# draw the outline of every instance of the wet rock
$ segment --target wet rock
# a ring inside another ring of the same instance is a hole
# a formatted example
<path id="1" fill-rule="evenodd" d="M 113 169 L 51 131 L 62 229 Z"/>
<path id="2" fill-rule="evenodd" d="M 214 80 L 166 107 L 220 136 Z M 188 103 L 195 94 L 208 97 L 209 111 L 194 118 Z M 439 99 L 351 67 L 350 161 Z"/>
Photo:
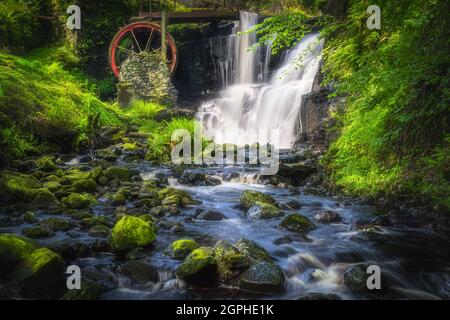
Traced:
<path id="1" fill-rule="evenodd" d="M 260 203 L 274 205 L 272 206 L 277 206 L 277 204 L 275 200 L 269 195 L 267 195 L 257 191 L 244 191 L 240 199 L 240 204 L 243 209 L 246 210 L 250 209 L 253 206 Z"/>
<path id="2" fill-rule="evenodd" d="M 38 168 L 38 170 L 45 172 L 52 172 L 58 169 L 54 162 L 52 158 L 47 156 L 45 156 L 35 161 Z"/>
<path id="3" fill-rule="evenodd" d="M 39 221 L 39 220 L 38 216 L 34 213 L 30 211 L 28 211 L 24 214 L 23 219 L 23 221 L 27 223 L 35 223 Z"/>
<path id="4" fill-rule="evenodd" d="M 362 265 L 354 265 L 349 268 L 344 274 L 344 284 L 351 289 L 357 291 L 363 291 L 367 290 L 367 286 L 366 282 L 368 277 L 368 275 L 366 272 L 366 268 Z"/>
<path id="5" fill-rule="evenodd" d="M 189 193 L 183 190 L 178 189 L 174 188 L 164 188 L 158 192 L 158 196 L 161 200 L 163 205 L 170 205 L 174 204 L 175 205 L 184 206 L 196 204 L 196 202 L 194 201 Z"/>
<path id="6" fill-rule="evenodd" d="M 301 207 L 301 205 L 299 201 L 295 200 L 287 200 L 289 201 L 279 202 L 279 207 L 284 210 L 291 210 L 291 211 L 300 209 Z"/>
<path id="7" fill-rule="evenodd" d="M 33 242 L 26 238 L 17 235 L 4 233 L 0 235 L 0 277 L 4 276 L 11 272 L 13 268 L 32 252 L 37 248 Z"/>
<path id="8" fill-rule="evenodd" d="M 54 235 L 54 233 L 45 228 L 38 226 L 34 227 L 27 227 L 22 230 L 23 235 L 29 238 L 36 239 L 42 238 L 46 238 L 50 237 Z"/>
<path id="9" fill-rule="evenodd" d="M 184 261 L 177 269 L 176 272 L 177 277 L 191 284 L 205 286 L 210 286 L 215 284 L 217 280 L 217 262 L 214 257 L 212 248 L 200 247 L 202 248 L 195 249 Z"/>
<path id="10" fill-rule="evenodd" d="M 173 259 L 177 259 L 181 260 L 186 258 L 192 251 L 200 247 L 200 246 L 196 241 L 189 239 L 182 239 L 174 242 L 169 246 L 168 250 L 169 254 Z"/>
<path id="11" fill-rule="evenodd" d="M 64 262 L 59 255 L 46 248 L 40 248 L 33 251 L 30 255 L 26 256 L 20 264 L 16 267 L 11 276 L 14 279 L 19 282 L 21 294 L 26 297 L 49 298 L 55 298 L 61 296 L 64 282 Z"/>
<path id="12" fill-rule="evenodd" d="M 284 236 L 284 237 L 279 238 L 274 241 L 274 244 L 279 245 L 287 244 L 293 242 L 293 239 L 292 238 L 288 236 Z"/>
<path id="13" fill-rule="evenodd" d="M 227 282 L 238 277 L 242 272 L 249 268 L 252 264 L 252 259 L 238 251 L 240 250 L 228 242 L 223 240 L 219 240 L 215 245 L 213 251 L 218 264 L 218 274 L 221 281 Z"/>
<path id="14" fill-rule="evenodd" d="M 19 161 L 19 162 L 15 164 L 15 168 L 21 172 L 22 173 L 28 173 L 38 169 L 38 167 L 35 161 L 33 160 L 28 160 L 24 161 Z"/>
<path id="15" fill-rule="evenodd" d="M 258 218 L 263 219 L 268 219 L 283 216 L 283 212 L 279 209 L 276 207 L 272 205 L 263 203 L 260 203 L 253 206 L 249 209 L 247 213 L 249 217 L 254 219 Z"/>
<path id="16" fill-rule="evenodd" d="M 260 262 L 262 261 L 271 262 L 272 260 L 265 249 L 254 242 L 250 240 L 243 238 L 242 237 L 235 245 L 239 250 L 242 254 L 244 254 L 254 261 L 255 262 Z"/>
<path id="17" fill-rule="evenodd" d="M 184 225 L 180 222 L 177 223 L 170 228 L 171 233 L 177 234 L 181 234 L 185 232 L 185 230 Z"/>
<path id="18" fill-rule="evenodd" d="M 96 202 L 95 198 L 88 194 L 71 193 L 68 197 L 67 197 L 63 199 L 63 203 L 69 207 L 73 209 L 82 209 L 87 208 L 96 203 Z"/>
<path id="19" fill-rule="evenodd" d="M 110 232 L 109 228 L 107 226 L 103 225 L 96 225 L 92 227 L 91 227 L 88 232 L 90 236 L 95 237 L 105 238 L 109 236 Z"/>
<path id="20" fill-rule="evenodd" d="M 175 216 L 180 214 L 180 209 L 176 206 L 156 206 L 158 207 L 154 207 L 150 210 L 150 214 L 154 216 L 160 217 L 165 216 Z"/>
<path id="21" fill-rule="evenodd" d="M 283 219 L 279 226 L 281 228 L 286 229 L 290 231 L 296 232 L 305 235 L 317 227 L 307 218 L 299 214 L 291 214 Z"/>
<path id="22" fill-rule="evenodd" d="M 275 293 L 282 292 L 284 289 L 285 277 L 283 272 L 280 267 L 272 263 L 264 262 L 260 262 L 249 269 L 240 277 L 238 285 L 241 290 L 259 293 Z"/>
<path id="23" fill-rule="evenodd" d="M 64 300 L 78 300 L 85 301 L 94 300 L 98 300 L 101 298 L 102 294 L 109 290 L 108 288 L 102 284 L 94 281 L 88 280 L 83 280 L 82 285 L 80 290 L 67 290 L 64 294 L 61 299 Z"/>
<path id="24" fill-rule="evenodd" d="M 53 193 L 46 189 L 38 189 L 40 190 L 36 190 L 35 196 L 32 202 L 32 206 L 39 208 L 48 208 L 53 209 L 57 207 L 59 203 L 59 202 Z"/>
<path id="25" fill-rule="evenodd" d="M 221 183 L 220 179 L 219 179 L 212 177 L 205 173 L 199 170 L 191 170 L 189 169 L 184 171 L 182 175 L 178 178 L 178 181 L 182 184 L 194 186 L 213 186 L 220 185 Z"/>
<path id="26" fill-rule="evenodd" d="M 135 261 L 129 261 L 127 262 L 119 268 L 119 272 L 129 277 L 138 282 L 144 283 L 153 282 L 158 282 L 158 272 L 156 268 L 142 261 L 138 261 L 134 260 Z"/>
<path id="27" fill-rule="evenodd" d="M 155 240 L 156 236 L 156 229 L 153 223 L 145 221 L 137 217 L 129 216 L 123 216 L 115 225 L 111 233 L 111 247 L 116 251 L 123 251 L 131 249 L 138 247 L 145 247 L 151 244 Z"/>
<path id="28" fill-rule="evenodd" d="M 95 151 L 95 156 L 98 158 L 106 160 L 112 162 L 116 161 L 119 155 L 114 151 L 108 148 L 104 149 L 99 149 Z"/>
<path id="29" fill-rule="evenodd" d="M 97 225 L 99 225 L 110 226 L 110 222 L 108 218 L 105 216 L 92 216 L 88 217 L 81 219 L 80 224 L 84 227 L 91 227 Z"/>
<path id="30" fill-rule="evenodd" d="M 71 225 L 69 221 L 64 219 L 55 217 L 51 217 L 43 220 L 41 220 L 40 225 L 45 228 L 52 231 L 65 231 L 69 229 L 70 229 Z"/>
<path id="31" fill-rule="evenodd" d="M 218 221 L 223 220 L 228 218 L 222 213 L 218 211 L 210 210 L 206 210 L 202 212 L 197 216 L 198 221 L 199 220 L 214 221 Z"/>
<path id="32" fill-rule="evenodd" d="M 47 189 L 52 192 L 55 192 L 61 189 L 62 187 L 60 183 L 56 181 L 48 181 L 43 183 L 43 188 Z"/>
<path id="33" fill-rule="evenodd" d="M 342 217 L 336 212 L 329 210 L 325 210 L 320 212 L 315 215 L 315 220 L 320 223 L 338 223 L 342 222 Z"/>
<path id="34" fill-rule="evenodd" d="M 132 176 L 138 174 L 138 172 L 123 167 L 113 166 L 114 167 L 110 167 L 104 171 L 104 175 L 108 178 L 109 181 L 113 180 L 126 181 L 130 181 Z"/>
<path id="35" fill-rule="evenodd" d="M 75 192 L 82 193 L 86 192 L 87 193 L 91 193 L 96 192 L 97 188 L 97 184 L 96 184 L 95 180 L 91 179 L 81 179 L 79 180 L 74 182 L 71 187 Z"/>
<path id="36" fill-rule="evenodd" d="M 0 171 L 0 202 L 21 201 L 32 201 L 36 194 L 36 190 L 41 188 L 41 185 L 37 179 L 33 176 L 15 172 L 4 170 L 6 171 Z"/>

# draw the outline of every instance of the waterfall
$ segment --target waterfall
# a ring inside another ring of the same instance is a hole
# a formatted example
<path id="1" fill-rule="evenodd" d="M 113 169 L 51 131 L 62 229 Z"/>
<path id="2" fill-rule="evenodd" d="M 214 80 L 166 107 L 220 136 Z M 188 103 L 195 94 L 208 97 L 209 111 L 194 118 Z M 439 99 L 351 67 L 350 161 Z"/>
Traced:
<path id="1" fill-rule="evenodd" d="M 311 92 L 314 80 L 319 68 L 323 43 L 318 34 L 307 35 L 296 47 L 286 52 L 285 58 L 281 66 L 270 76 L 268 67 L 270 63 L 270 47 L 256 50 L 249 50 L 257 42 L 256 33 L 237 34 L 238 29 L 242 32 L 247 30 L 257 23 L 259 17 L 254 13 L 241 12 L 241 20 L 236 26 L 233 34 L 228 37 L 226 43 L 228 53 L 234 53 L 219 65 L 221 72 L 222 81 L 225 87 L 218 98 L 203 103 L 196 117 L 201 121 L 206 135 L 215 139 L 216 143 L 251 144 L 257 142 L 262 144 L 270 143 L 279 148 L 290 148 L 295 141 L 296 134 L 302 131 L 303 125 L 300 119 L 302 96 Z M 279 139 L 273 140 L 269 133 L 277 130 Z M 265 49 L 265 54 L 261 51 Z"/>

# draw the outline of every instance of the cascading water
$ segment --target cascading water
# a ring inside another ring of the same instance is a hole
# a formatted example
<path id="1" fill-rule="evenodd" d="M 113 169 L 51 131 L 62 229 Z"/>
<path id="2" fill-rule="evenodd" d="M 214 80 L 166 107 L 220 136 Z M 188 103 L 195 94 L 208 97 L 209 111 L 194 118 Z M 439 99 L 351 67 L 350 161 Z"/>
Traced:
<path id="1" fill-rule="evenodd" d="M 266 48 L 265 55 L 260 51 L 250 50 L 257 42 L 256 33 L 244 33 L 258 22 L 258 15 L 251 13 L 241 12 L 241 20 L 227 40 L 227 52 L 233 52 L 234 56 L 228 56 L 226 62 L 222 61 L 219 68 L 223 84 L 228 84 L 218 98 L 204 103 L 200 108 L 197 117 L 203 124 L 206 136 L 213 137 L 216 143 L 232 143 L 238 145 L 256 143 L 270 143 L 279 148 L 290 148 L 295 141 L 296 133 L 302 130 L 303 125 L 300 120 L 302 96 L 311 92 L 314 80 L 319 68 L 323 43 L 319 38 L 318 34 L 311 34 L 307 36 L 293 49 L 287 52 L 286 59 L 280 68 L 266 81 L 270 62 L 270 47 Z M 280 138 L 276 141 L 271 139 L 271 134 L 277 130 Z M 243 34 L 237 35 L 239 29 Z M 257 83 L 264 80 L 264 83 Z"/>

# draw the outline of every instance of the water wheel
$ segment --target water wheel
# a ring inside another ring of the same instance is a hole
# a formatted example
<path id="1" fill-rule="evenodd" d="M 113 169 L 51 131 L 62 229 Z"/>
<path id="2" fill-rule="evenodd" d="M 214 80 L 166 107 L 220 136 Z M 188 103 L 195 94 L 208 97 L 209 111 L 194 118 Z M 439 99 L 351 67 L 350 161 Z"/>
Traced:
<path id="1" fill-rule="evenodd" d="M 146 51 L 148 52 L 160 49 L 161 47 L 161 29 L 158 24 L 150 22 L 135 22 L 120 29 L 114 37 L 110 45 L 109 52 L 109 63 L 116 77 L 119 77 L 121 64 L 129 55 L 136 54 Z M 171 75 L 173 75 L 177 66 L 177 48 L 174 40 L 169 33 L 166 33 L 167 53 L 167 62 Z"/>

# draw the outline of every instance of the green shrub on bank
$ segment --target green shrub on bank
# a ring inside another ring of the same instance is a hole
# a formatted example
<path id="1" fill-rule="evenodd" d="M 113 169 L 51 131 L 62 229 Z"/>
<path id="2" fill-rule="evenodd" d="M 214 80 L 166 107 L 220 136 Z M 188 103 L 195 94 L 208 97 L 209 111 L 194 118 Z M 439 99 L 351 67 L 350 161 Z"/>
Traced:
<path id="1" fill-rule="evenodd" d="M 404 196 L 436 201 L 450 207 L 449 164 L 449 108 L 450 104 L 449 81 L 448 29 L 450 22 L 447 16 L 450 9 L 449 1 L 419 0 L 380 1 L 376 4 L 382 8 L 382 30 L 368 30 L 366 26 L 368 1 L 353 0 L 345 23 L 332 25 L 326 29 L 327 41 L 324 53 L 325 63 L 324 71 L 329 81 L 336 85 L 338 95 L 346 96 L 346 104 L 333 115 L 338 124 L 335 128 L 338 137 L 331 146 L 323 162 L 331 174 L 330 183 L 348 193 L 372 196 Z"/>
<path id="2" fill-rule="evenodd" d="M 121 110 L 115 105 L 111 105 L 100 101 L 90 89 L 87 80 L 78 74 L 72 74 L 64 70 L 60 63 L 26 59 L 6 54 L 0 53 L 0 144 L 2 148 L 1 161 L 24 156 L 31 153 L 49 151 L 72 151 L 88 139 L 89 127 L 88 118 L 98 113 L 101 125 L 121 124 Z"/>

